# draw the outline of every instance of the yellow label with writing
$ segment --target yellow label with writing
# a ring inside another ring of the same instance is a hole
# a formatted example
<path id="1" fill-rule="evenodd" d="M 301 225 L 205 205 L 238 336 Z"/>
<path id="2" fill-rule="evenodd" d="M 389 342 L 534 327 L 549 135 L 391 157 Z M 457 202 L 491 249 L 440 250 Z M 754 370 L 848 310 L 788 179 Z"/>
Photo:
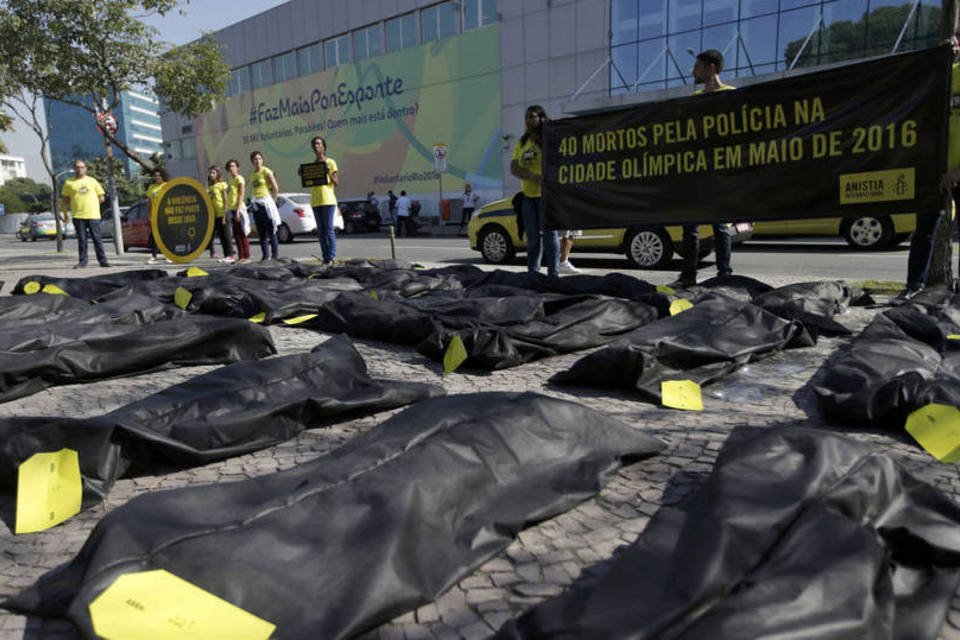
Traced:
<path id="1" fill-rule="evenodd" d="M 36 453 L 19 466 L 18 477 L 15 532 L 18 534 L 42 531 L 65 521 L 80 511 L 82 496 L 82 483 L 80 475 L 78 453 L 74 450 L 65 448 L 56 452 Z"/>
<path id="2" fill-rule="evenodd" d="M 94 630 L 97 635 L 108 640 L 148 639 L 193 640 L 219 639 L 242 640 L 267 640 L 274 633 L 275 625 L 260 618 L 163 569 L 119 575 L 88 607 Z"/>
<path id="3" fill-rule="evenodd" d="M 178 287 L 175 291 L 174 296 L 174 301 L 177 306 L 185 311 L 192 298 L 192 295 L 189 291 L 182 287 Z"/>
<path id="4" fill-rule="evenodd" d="M 693 303 L 686 299 L 682 298 L 671 302 L 669 310 L 671 315 L 675 315 L 693 307 Z"/>
<path id="5" fill-rule="evenodd" d="M 209 276 L 208 272 L 200 268 L 191 266 L 188 269 L 186 273 L 187 277 L 196 277 Z"/>
<path id="6" fill-rule="evenodd" d="M 255 323 L 261 324 L 265 321 L 266 317 L 266 312 L 261 312 L 256 314 L 248 319 L 250 322 Z"/>
<path id="7" fill-rule="evenodd" d="M 464 343 L 459 335 L 454 335 L 449 344 L 444 354 L 443 362 L 444 376 L 454 371 L 467 359 L 468 355 Z"/>
<path id="8" fill-rule="evenodd" d="M 910 414 L 906 421 L 906 430 L 923 448 L 939 461 L 947 463 L 960 462 L 960 410 L 954 406 L 933 403 L 919 409 Z"/>
<path id="9" fill-rule="evenodd" d="M 37 294 L 41 289 L 41 284 L 35 281 L 30 281 L 25 284 L 23 288 L 24 293 L 28 295 Z"/>
<path id="10" fill-rule="evenodd" d="M 672 380 L 661 382 L 661 399 L 663 406 L 668 407 L 686 410 L 699 411 L 703 410 L 702 394 L 700 385 L 691 380 Z"/>
<path id="11" fill-rule="evenodd" d="M 283 320 L 283 323 L 290 325 L 297 325 L 315 318 L 319 314 L 307 314 L 303 315 L 289 318 Z"/>
<path id="12" fill-rule="evenodd" d="M 56 285 L 52 284 L 47 284 L 42 288 L 42 292 L 49 294 L 60 295 L 68 295 L 67 292 L 62 289 Z"/>
<path id="13" fill-rule="evenodd" d="M 841 205 L 870 203 L 905 200 L 913 200 L 915 196 L 915 169 L 911 167 L 851 174 L 841 174 L 839 178 L 840 200 Z"/>

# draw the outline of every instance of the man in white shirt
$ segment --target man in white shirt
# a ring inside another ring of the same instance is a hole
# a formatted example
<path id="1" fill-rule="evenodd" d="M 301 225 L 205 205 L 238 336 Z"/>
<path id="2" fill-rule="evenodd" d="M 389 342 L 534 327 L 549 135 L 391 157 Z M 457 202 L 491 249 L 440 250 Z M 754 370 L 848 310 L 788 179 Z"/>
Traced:
<path id="1" fill-rule="evenodd" d="M 472 187 L 470 183 L 466 183 L 464 189 L 462 214 L 460 223 L 458 227 L 458 235 L 463 235 L 462 230 L 465 224 L 469 222 L 475 209 L 479 206 L 480 199 L 479 195 L 472 191 Z"/>
<path id="2" fill-rule="evenodd" d="M 408 236 L 412 234 L 413 230 L 412 222 L 410 217 L 411 203 L 405 191 L 401 191 L 400 197 L 397 200 L 396 208 L 397 222 L 397 237 L 401 236 L 405 227 Z"/>

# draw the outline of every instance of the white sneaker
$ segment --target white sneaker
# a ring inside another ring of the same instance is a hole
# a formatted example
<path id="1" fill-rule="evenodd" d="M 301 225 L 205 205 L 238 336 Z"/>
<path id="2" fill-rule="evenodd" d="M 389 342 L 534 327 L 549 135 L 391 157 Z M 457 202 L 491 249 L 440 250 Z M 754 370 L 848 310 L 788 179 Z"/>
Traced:
<path id="1" fill-rule="evenodd" d="M 581 273 L 581 270 L 573 266 L 569 259 L 560 263 L 558 269 L 559 273 L 564 274 L 577 274 Z"/>
<path id="2" fill-rule="evenodd" d="M 160 263 L 158 259 L 154 257 L 152 257 L 147 260 L 146 264 L 152 265 Z"/>
<path id="3" fill-rule="evenodd" d="M 164 255 L 164 260 L 169 264 L 173 264 L 173 261 L 167 257 L 165 256 Z"/>

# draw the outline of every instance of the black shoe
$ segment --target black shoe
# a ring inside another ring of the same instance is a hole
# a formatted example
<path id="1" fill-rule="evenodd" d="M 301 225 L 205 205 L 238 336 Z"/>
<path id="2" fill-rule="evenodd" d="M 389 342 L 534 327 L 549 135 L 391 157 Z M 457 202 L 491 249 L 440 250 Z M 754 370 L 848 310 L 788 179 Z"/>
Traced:
<path id="1" fill-rule="evenodd" d="M 680 288 L 687 288 L 691 287 L 696 286 L 696 280 L 682 276 L 674 281 L 667 284 L 667 286 L 675 289 Z"/>
<path id="2" fill-rule="evenodd" d="M 79 263 L 79 262 L 75 265 L 74 265 L 73 269 L 79 269 L 86 268 L 86 263 Z"/>
<path id="3" fill-rule="evenodd" d="M 891 300 L 891 304 L 898 305 L 905 304 L 913 299 L 922 292 L 922 288 L 912 288 L 908 287 L 899 293 Z"/>
<path id="4" fill-rule="evenodd" d="M 101 262 L 100 265 L 100 267 L 104 268 L 108 268 L 112 266 L 111 265 L 109 262 Z"/>

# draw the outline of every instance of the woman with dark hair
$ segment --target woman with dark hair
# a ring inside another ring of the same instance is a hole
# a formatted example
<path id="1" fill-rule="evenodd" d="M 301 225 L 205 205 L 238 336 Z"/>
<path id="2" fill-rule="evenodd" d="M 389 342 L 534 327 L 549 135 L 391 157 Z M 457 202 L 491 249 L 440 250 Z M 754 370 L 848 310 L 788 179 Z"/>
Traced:
<path id="1" fill-rule="evenodd" d="M 277 260 L 279 251 L 276 229 L 280 223 L 279 213 L 274 200 L 278 192 L 278 185 L 273 172 L 263 164 L 263 157 L 260 151 L 254 151 L 249 155 L 254 169 L 249 178 L 251 186 L 251 210 L 253 214 L 260 241 L 262 255 L 261 262 L 268 260 L 268 243 L 270 248 L 269 258 Z"/>
<path id="2" fill-rule="evenodd" d="M 225 166 L 230 178 L 228 185 L 226 202 L 227 212 L 227 224 L 232 226 L 233 234 L 237 244 L 238 256 L 237 262 L 242 264 L 250 262 L 250 245 L 247 232 L 249 225 L 244 204 L 245 192 L 245 180 L 239 172 L 239 165 L 237 159 L 229 159 Z"/>
<path id="3" fill-rule="evenodd" d="M 233 239 L 230 225 L 226 221 L 226 210 L 228 185 L 223 179 L 220 169 L 215 165 L 211 165 L 208 169 L 208 192 L 214 211 L 214 231 L 209 244 L 210 257 L 215 259 L 214 239 L 219 238 L 223 251 L 223 257 L 221 262 L 228 263 L 234 262 L 233 251 Z"/>
<path id="4" fill-rule="evenodd" d="M 146 189 L 146 194 L 151 204 L 151 220 L 152 218 L 152 210 L 160 196 L 163 186 L 169 179 L 169 175 L 166 169 L 162 165 L 154 168 L 152 173 L 153 179 L 153 183 Z M 158 255 L 158 249 L 151 225 L 151 230 L 148 237 L 148 247 L 151 253 L 151 257 L 146 263 L 152 265 L 160 262 Z M 173 263 L 170 259 L 164 256 L 164 260 L 168 263 Z"/>
<path id="5" fill-rule="evenodd" d="M 510 166 L 511 174 L 520 179 L 523 196 L 521 208 L 526 237 L 527 253 L 527 265 L 529 273 L 539 273 L 541 258 L 545 259 L 548 277 L 559 277 L 559 239 L 557 231 L 544 230 L 540 212 L 542 160 L 542 125 L 549 120 L 544 109 L 538 105 L 531 105 L 525 111 L 525 132 L 515 145 Z"/>
<path id="6" fill-rule="evenodd" d="M 311 146 L 316 155 L 315 163 L 325 163 L 327 167 L 327 184 L 311 187 L 311 205 L 317 218 L 317 231 L 324 264 L 332 264 L 336 257 L 336 239 L 334 227 L 334 218 L 337 201 L 334 189 L 339 185 L 338 167 L 334 159 L 326 156 L 326 143 L 324 138 L 317 136 L 311 140 Z"/>

